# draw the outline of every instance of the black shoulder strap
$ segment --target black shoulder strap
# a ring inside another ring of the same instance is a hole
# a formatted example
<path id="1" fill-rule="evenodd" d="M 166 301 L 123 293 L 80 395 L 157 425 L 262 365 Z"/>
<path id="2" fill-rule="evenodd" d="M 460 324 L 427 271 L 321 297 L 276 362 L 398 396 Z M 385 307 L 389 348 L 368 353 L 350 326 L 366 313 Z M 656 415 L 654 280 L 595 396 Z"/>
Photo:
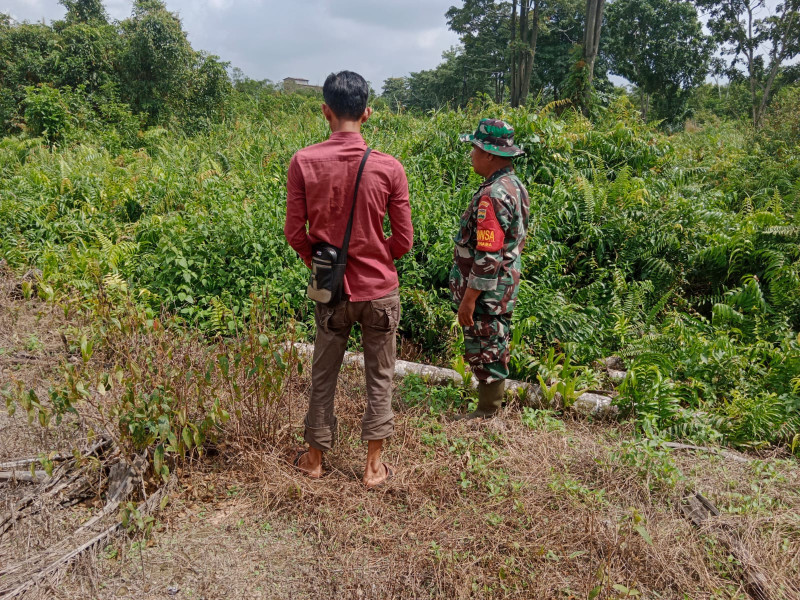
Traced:
<path id="1" fill-rule="evenodd" d="M 348 222 L 344 238 L 341 249 L 341 255 L 340 262 L 345 262 L 347 257 L 348 248 L 351 235 L 355 207 L 358 194 L 359 186 L 365 164 L 369 155 L 371 152 L 371 148 L 367 147 L 360 164 L 355 184 L 353 199 L 350 216 Z"/>

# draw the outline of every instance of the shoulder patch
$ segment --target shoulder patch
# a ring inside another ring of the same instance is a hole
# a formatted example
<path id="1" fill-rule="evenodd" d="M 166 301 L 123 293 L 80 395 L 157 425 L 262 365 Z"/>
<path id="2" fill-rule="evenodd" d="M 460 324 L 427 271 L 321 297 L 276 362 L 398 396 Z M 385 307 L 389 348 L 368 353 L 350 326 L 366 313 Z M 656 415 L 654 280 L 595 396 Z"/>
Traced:
<path id="1" fill-rule="evenodd" d="M 479 223 L 485 220 L 487 215 L 487 208 L 492 206 L 489 197 L 483 196 L 478 205 L 477 215 L 477 219 L 478 223 Z"/>
<path id="2" fill-rule="evenodd" d="M 483 196 L 478 204 L 477 219 L 477 238 L 476 249 L 481 251 L 490 252 L 497 252 L 503 248 L 505 234 L 496 217 L 493 200 L 487 196 Z"/>

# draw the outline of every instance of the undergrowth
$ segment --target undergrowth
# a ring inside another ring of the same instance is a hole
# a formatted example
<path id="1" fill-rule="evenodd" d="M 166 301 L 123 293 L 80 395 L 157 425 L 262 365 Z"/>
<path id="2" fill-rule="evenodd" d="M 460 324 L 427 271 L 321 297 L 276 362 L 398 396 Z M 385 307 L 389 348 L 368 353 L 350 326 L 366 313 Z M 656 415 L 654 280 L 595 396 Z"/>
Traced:
<path id="1" fill-rule="evenodd" d="M 538 382 L 570 398 L 599 384 L 586 365 L 602 357 L 619 354 L 629 370 L 616 401 L 624 413 L 668 437 L 754 447 L 772 443 L 797 449 L 800 419 L 800 150 L 781 140 L 781 153 L 773 153 L 768 130 L 755 135 L 732 123 L 669 137 L 642 124 L 624 97 L 591 122 L 574 112 L 475 104 L 465 111 L 438 111 L 423 117 L 377 111 L 363 129 L 368 144 L 401 159 L 409 178 L 415 239 L 413 250 L 397 263 L 404 311 L 399 331 L 431 361 L 448 364 L 458 346 L 450 329 L 454 316 L 446 286 L 457 219 L 479 182 L 456 135 L 471 129 L 479 116 L 509 119 L 527 152 L 515 165 L 531 195 L 531 219 L 514 325 L 512 377 Z M 282 330 L 273 324 L 293 320 L 298 338 L 311 335 L 312 311 L 305 294 L 307 270 L 283 239 L 286 165 L 296 149 L 326 139 L 327 127 L 313 99 L 290 95 L 266 95 L 238 109 L 236 116 L 194 137 L 154 128 L 139 133 L 139 149 L 113 153 L 82 138 L 52 147 L 39 138 L 20 136 L 0 139 L 0 256 L 15 270 L 41 269 L 36 292 L 51 299 L 63 293 L 90 307 L 97 298 L 118 297 L 145 315 L 171 314 L 175 324 L 197 335 L 228 340 L 219 344 L 234 353 L 255 307 L 269 316 L 269 336 Z M 141 438 L 182 452 L 183 430 L 171 424 Z M 172 424 L 174 408 L 145 379 L 133 387 L 151 403 Z M 270 302 L 258 304 L 265 282 L 270 290 Z M 424 399 L 432 408 L 455 397 Z M 224 380 L 217 360 L 212 381 Z"/>

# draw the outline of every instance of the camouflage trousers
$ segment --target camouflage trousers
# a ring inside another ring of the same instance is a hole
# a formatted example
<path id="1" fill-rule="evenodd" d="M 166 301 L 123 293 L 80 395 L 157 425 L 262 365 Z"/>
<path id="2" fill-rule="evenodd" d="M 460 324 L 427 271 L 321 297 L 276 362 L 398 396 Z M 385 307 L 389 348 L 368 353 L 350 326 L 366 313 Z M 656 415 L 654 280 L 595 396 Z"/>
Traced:
<path id="1" fill-rule="evenodd" d="M 508 367 L 509 361 L 510 323 L 511 313 L 502 315 L 493 315 L 477 314 L 473 315 L 474 325 L 463 328 L 465 349 L 465 360 L 469 363 L 474 374 L 480 382 L 489 383 L 506 379 L 510 373 Z"/>

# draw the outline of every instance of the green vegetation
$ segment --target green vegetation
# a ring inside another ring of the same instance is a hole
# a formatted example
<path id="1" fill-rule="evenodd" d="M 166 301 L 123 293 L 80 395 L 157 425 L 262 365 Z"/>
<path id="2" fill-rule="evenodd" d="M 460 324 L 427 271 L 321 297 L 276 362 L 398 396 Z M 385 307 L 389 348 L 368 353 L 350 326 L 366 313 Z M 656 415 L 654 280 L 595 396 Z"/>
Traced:
<path id="1" fill-rule="evenodd" d="M 517 165 L 532 196 L 530 235 L 523 258 L 524 276 L 515 322 L 513 376 L 531 381 L 552 378 L 574 392 L 597 384 L 583 365 L 618 352 L 631 367 L 617 403 L 641 423 L 672 437 L 743 445 L 790 444 L 800 429 L 800 263 L 798 219 L 800 155 L 782 130 L 753 134 L 729 124 L 668 137 L 639 123 L 632 105 L 624 97 L 608 107 L 594 123 L 571 111 L 557 117 L 549 107 L 535 110 L 488 105 L 418 117 L 377 112 L 364 131 L 369 144 L 400 157 L 409 175 L 416 240 L 412 252 L 398 263 L 404 301 L 401 334 L 430 357 L 453 358 L 457 341 L 438 332 L 450 330 L 453 314 L 446 288 L 456 218 L 477 183 L 455 134 L 469 129 L 479 115 L 499 115 L 512 121 L 528 153 Z M 295 317 L 301 330 L 312 319 L 305 293 L 306 269 L 282 239 L 286 163 L 295 149 L 326 138 L 326 127 L 313 99 L 275 93 L 240 106 L 237 121 L 212 125 L 208 132 L 191 137 L 157 128 L 142 133 L 140 149 L 110 153 L 101 143 L 69 142 L 56 152 L 35 137 L 8 137 L 0 142 L 0 253 L 15 270 L 37 265 L 42 271 L 40 291 L 77 290 L 83 297 L 132 298 L 152 316 L 164 309 L 175 312 L 181 322 L 209 332 L 234 333 L 252 309 L 252 294 L 268 286 L 270 312 Z M 428 400 L 437 408 L 450 394 Z"/>
<path id="2" fill-rule="evenodd" d="M 739 61 L 751 43 L 724 24 L 749 2 L 696 1 L 716 18 L 712 39 L 703 36 L 691 4 L 646 0 L 609 2 L 599 53 L 573 46 L 584 30 L 584 10 L 602 8 L 603 0 L 467 0 L 446 15 L 463 40 L 436 69 L 388 81 L 363 134 L 370 145 L 400 158 L 408 174 L 415 236 L 414 249 L 398 263 L 403 310 L 400 331 L 402 356 L 453 367 L 469 383 L 447 285 L 458 218 L 479 182 L 457 137 L 486 115 L 510 120 L 527 152 L 515 165 L 531 196 L 531 219 L 511 348 L 511 377 L 540 385 L 545 406 L 532 408 L 523 397 L 489 423 L 451 422 L 446 415 L 475 408 L 470 385 L 436 386 L 410 375 L 396 389 L 396 432 L 387 452 L 399 475 L 385 492 L 365 492 L 352 466 L 364 458 L 358 414 L 365 398 L 362 374 L 343 368 L 337 399 L 338 444 L 328 455 L 331 476 L 315 482 L 287 475 L 311 379 L 292 343 L 313 338 L 313 315 L 305 293 L 308 271 L 283 238 L 286 168 L 292 153 L 329 135 L 315 94 L 285 94 L 268 81 L 257 81 L 190 47 L 178 21 L 161 0 L 135 0 L 131 18 L 110 24 L 100 0 L 62 0 L 67 17 L 49 26 L 0 20 L 0 278 L 2 338 L 0 395 L 7 408 L 50 430 L 30 438 L 37 451 L 62 438 L 110 436 L 123 455 L 148 461 L 147 486 L 178 480 L 170 529 L 129 501 L 121 507 L 122 524 L 136 540 L 106 546 L 97 581 L 139 581 L 165 589 L 182 580 L 183 594 L 217 593 L 220 580 L 249 586 L 267 570 L 288 581 L 287 596 L 301 583 L 334 596 L 373 588 L 363 561 L 381 566 L 381 587 L 388 596 L 454 597 L 744 597 L 741 559 L 712 525 L 692 534 L 678 507 L 688 492 L 702 491 L 727 517 L 722 526 L 745 545 L 779 598 L 795 591 L 799 568 L 791 552 L 798 540 L 797 456 L 800 441 L 800 69 L 784 66 L 795 47 L 736 74 L 737 63 L 710 62 L 726 84 L 701 83 L 713 43 L 738 44 Z M 622 423 L 617 426 L 561 418 L 581 393 L 614 388 Z M 145 551 L 161 565 L 172 547 L 192 563 L 230 559 L 207 571 L 234 574 L 200 583 L 182 571 L 145 570 Z M 731 461 L 729 453 L 672 451 L 671 440 L 769 450 L 759 460 Z M 760 32 L 759 42 L 779 44 L 798 2 L 789 0 Z M 650 33 L 654 55 L 644 56 L 627 23 L 636 16 Z M 304 570 L 304 549 L 332 575 L 321 584 Z M 610 85 L 606 73 L 624 73 L 638 85 L 630 94 Z M 675 10 L 686 25 L 682 41 L 661 25 Z M 59 466 L 53 445 L 37 459 L 48 476 Z M 16 532 L 27 553 L 51 538 Z M 264 566 L 266 545 L 292 560 Z M 183 519 L 192 536 L 171 537 Z M 579 65 L 596 57 L 595 74 Z"/>
<path id="3" fill-rule="evenodd" d="M 111 24 L 100 0 L 60 0 L 67 12 L 63 20 L 48 24 L 12 23 L 8 16 L 0 13 L 0 133 L 15 133 L 21 130 L 46 138 L 50 143 L 60 143 L 66 138 L 100 140 L 115 153 L 121 147 L 136 147 L 138 131 L 142 125 L 178 124 L 184 131 L 196 131 L 221 118 L 231 87 L 225 68 L 218 58 L 192 49 L 176 15 L 168 11 L 163 0 L 135 0 L 131 18 Z"/>
<path id="4" fill-rule="evenodd" d="M 402 160 L 409 178 L 415 236 L 414 249 L 398 263 L 403 298 L 402 339 L 429 359 L 448 365 L 459 353 L 447 283 L 457 218 L 479 181 L 456 137 L 485 115 L 509 119 L 527 153 L 515 165 L 532 196 L 531 219 L 512 349 L 512 377 L 541 384 L 548 399 L 570 404 L 582 391 L 603 386 L 591 362 L 617 353 L 629 366 L 616 403 L 646 431 L 672 438 L 750 446 L 779 443 L 795 451 L 800 443 L 800 161 L 800 98 L 789 69 L 776 71 L 774 104 L 762 114 L 758 131 L 747 125 L 752 99 L 739 81 L 691 90 L 705 59 L 700 55 L 691 73 L 671 70 L 665 58 L 677 40 L 662 39 L 661 70 L 644 72 L 639 62 L 626 72 L 620 59 L 609 69 L 640 78 L 639 100 L 665 85 L 672 116 L 685 104 L 700 120 L 693 130 L 669 136 L 644 122 L 626 94 L 611 94 L 591 108 L 591 120 L 561 100 L 542 107 L 532 100 L 515 109 L 475 95 L 487 81 L 480 78 L 463 107 L 418 114 L 388 111 L 404 101 L 387 93 L 363 132 L 369 144 Z M 316 98 L 279 92 L 234 70 L 232 86 L 218 60 L 191 49 L 177 19 L 160 0 L 136 0 L 131 18 L 111 25 L 97 0 L 65 1 L 67 17 L 51 26 L 0 22 L 0 109 L 6 136 L 0 139 L 0 256 L 14 271 L 41 270 L 40 282 L 23 281 L 21 293 L 51 300 L 66 296 L 96 314 L 100 324 L 79 346 L 90 357 L 94 341 L 109 347 L 108 332 L 122 322 L 114 310 L 132 303 L 139 328 L 168 311 L 166 322 L 193 335 L 233 337 L 252 331 L 254 309 L 278 323 L 292 322 L 297 336 L 310 335 L 311 307 L 305 295 L 307 271 L 282 238 L 286 167 L 293 152 L 328 135 Z M 148 385 L 138 383 L 129 409 L 147 415 L 133 445 L 165 444 L 166 430 L 179 439 L 168 447 L 184 452 L 171 398 L 153 397 Z M 476 2 L 448 13 L 450 25 L 466 37 L 465 53 L 513 39 L 513 29 L 491 36 L 493 19 L 508 20 L 508 12 L 474 12 Z M 607 43 L 622 56 L 637 54 L 614 21 L 622 9 L 650 21 L 672 8 L 654 0 L 624 1 L 608 12 Z M 406 401 L 440 411 L 467 399 L 460 389 L 429 391 L 413 380 L 405 386 Z M 574 74 L 567 63 L 550 64 L 549 76 L 533 67 L 531 78 L 556 95 Z M 582 16 L 576 4 L 551 4 L 545 14 L 580 30 Z M 192 447 L 223 418 L 218 409 L 204 408 L 196 421 Z M 81 391 L 54 394 L 55 410 L 67 410 Z M 541 43 L 566 44 L 556 29 L 541 28 Z M 38 411 L 38 399 L 22 393 L 27 408 Z M 684 5 L 686 22 L 696 23 L 696 10 Z M 538 427 L 540 417 L 528 414 L 529 426 Z M 392 93 L 408 92 L 400 80 Z"/>

